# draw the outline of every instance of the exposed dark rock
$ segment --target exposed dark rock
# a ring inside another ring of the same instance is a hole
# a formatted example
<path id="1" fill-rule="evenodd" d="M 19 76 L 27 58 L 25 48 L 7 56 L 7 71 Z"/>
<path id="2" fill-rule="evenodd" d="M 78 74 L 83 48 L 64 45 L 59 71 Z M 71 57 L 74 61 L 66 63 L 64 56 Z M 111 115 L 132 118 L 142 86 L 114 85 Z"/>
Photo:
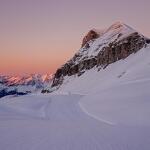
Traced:
<path id="1" fill-rule="evenodd" d="M 145 38 L 143 36 L 136 32 L 133 33 L 129 35 L 130 36 L 125 37 L 118 41 L 116 40 L 99 50 L 99 52 L 97 56 L 90 57 L 86 58 L 86 57 L 80 60 L 80 54 L 75 54 L 73 58 L 60 68 L 57 71 L 54 77 L 52 87 L 60 85 L 64 82 L 63 81 L 64 76 L 69 76 L 77 74 L 78 76 L 82 75 L 85 71 L 94 67 L 98 67 L 98 70 L 106 68 L 109 64 L 113 63 L 121 59 L 124 59 L 130 55 L 130 54 L 135 53 L 145 46 L 148 43 L 150 43 L 150 40 Z M 97 35 L 92 31 L 91 30 L 83 40 L 82 46 L 89 43 L 87 43 L 90 39 L 97 38 Z M 87 50 L 89 49 L 84 47 L 86 51 Z M 122 36 L 120 33 L 118 36 Z"/>
<path id="2" fill-rule="evenodd" d="M 50 91 L 46 89 L 42 89 L 41 93 L 44 93 L 42 94 L 46 93 L 50 93 Z"/>
<path id="3" fill-rule="evenodd" d="M 14 95 L 18 96 L 21 95 L 25 95 L 29 93 L 27 92 L 19 92 L 15 89 L 10 91 L 7 91 L 7 89 L 2 89 L 0 92 L 0 98 L 5 97 L 3 96 Z"/>
<path id="4" fill-rule="evenodd" d="M 91 40 L 95 39 L 99 37 L 99 34 L 94 31 L 95 30 L 90 30 L 87 35 L 83 38 L 82 45 L 82 47 L 85 46 L 85 48 L 89 48 L 89 46 L 88 42 Z"/>
<path id="5" fill-rule="evenodd" d="M 146 43 L 149 44 L 150 44 L 150 39 L 146 39 Z"/>

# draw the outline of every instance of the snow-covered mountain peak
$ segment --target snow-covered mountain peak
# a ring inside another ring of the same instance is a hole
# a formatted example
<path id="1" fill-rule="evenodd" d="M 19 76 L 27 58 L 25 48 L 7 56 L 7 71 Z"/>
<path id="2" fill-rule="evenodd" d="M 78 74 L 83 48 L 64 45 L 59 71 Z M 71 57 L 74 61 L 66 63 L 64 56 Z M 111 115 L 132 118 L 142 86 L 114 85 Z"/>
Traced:
<path id="1" fill-rule="evenodd" d="M 124 31 L 125 32 L 126 31 L 127 32 L 131 31 L 129 32 L 138 32 L 131 27 L 124 23 L 120 21 L 118 21 L 114 23 L 109 27 L 102 29 L 96 29 L 94 28 L 89 31 L 89 32 L 92 31 L 96 32 L 99 36 L 99 37 L 103 35 L 104 34 L 108 33 L 109 32 L 120 32 Z"/>
<path id="2" fill-rule="evenodd" d="M 53 76 L 52 74 L 43 74 L 45 75 L 41 75 L 41 78 L 43 82 L 50 82 L 48 81 L 52 80 Z"/>
<path id="3" fill-rule="evenodd" d="M 90 30 L 83 39 L 82 44 L 82 46 L 69 61 L 62 66 L 56 71 L 53 82 L 52 87 L 57 86 L 62 84 L 65 76 L 69 76 L 76 75 L 80 76 L 81 75 L 88 70 L 94 67 L 97 67 L 99 71 L 101 68 L 105 68 L 110 64 L 115 62 L 119 60 L 127 58 L 130 54 L 135 53 L 141 49 L 147 46 L 150 42 L 150 40 L 148 39 L 137 31 L 132 28 L 124 23 L 120 22 L 116 22 L 109 27 L 103 30 L 99 30 L 95 29 Z"/>
<path id="4" fill-rule="evenodd" d="M 89 33 L 94 32 L 98 35 L 97 38 L 98 38 L 105 35 L 105 34 L 109 34 L 108 35 L 113 33 L 114 34 L 120 33 L 125 34 L 125 33 L 128 34 L 135 32 L 138 32 L 136 30 L 124 23 L 120 21 L 118 21 L 114 23 L 109 27 L 102 29 L 98 29 L 94 28 L 89 31 L 86 35 L 85 37 L 88 36 Z M 93 40 L 95 38 L 94 36 Z"/>
<path id="5" fill-rule="evenodd" d="M 93 29 L 89 31 L 87 35 L 83 38 L 83 41 L 81 49 L 74 55 L 79 57 L 72 57 L 74 58 L 70 60 L 73 61 L 71 60 L 75 61 L 77 63 L 82 60 L 84 59 L 91 58 L 97 56 L 100 51 L 105 47 L 108 47 L 110 44 L 120 42 L 118 41 L 124 40 L 125 43 L 125 41 L 124 39 L 130 36 L 134 36 L 138 35 L 142 37 L 140 38 L 144 38 L 144 36 L 139 33 L 135 30 L 129 26 L 121 22 L 116 22 L 109 27 L 105 29 L 101 30 Z"/>
<path id="6" fill-rule="evenodd" d="M 123 37 L 122 38 L 131 34 L 138 31 L 136 31 L 136 30 L 126 24 L 122 22 L 115 22 L 115 23 L 110 26 L 110 27 L 105 30 L 104 36 L 110 38 L 116 35 L 120 36 L 118 37 L 117 37 L 119 41 L 120 38 L 119 37 Z"/>
<path id="7" fill-rule="evenodd" d="M 120 28 L 128 28 L 133 29 L 131 27 L 124 23 L 120 21 L 118 21 L 114 23 L 107 29 L 110 30 L 114 30 Z"/>

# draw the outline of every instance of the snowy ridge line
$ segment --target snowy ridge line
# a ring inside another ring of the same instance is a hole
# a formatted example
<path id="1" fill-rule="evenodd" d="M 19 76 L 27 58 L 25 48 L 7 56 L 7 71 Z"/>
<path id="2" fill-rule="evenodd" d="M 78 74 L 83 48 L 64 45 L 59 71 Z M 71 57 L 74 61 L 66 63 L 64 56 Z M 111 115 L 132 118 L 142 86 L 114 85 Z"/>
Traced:
<path id="1" fill-rule="evenodd" d="M 116 124 L 116 123 L 103 119 L 99 117 L 97 117 L 91 114 L 82 106 L 80 102 L 78 104 L 82 111 L 88 115 L 89 116 L 95 119 L 108 125 L 115 126 Z"/>

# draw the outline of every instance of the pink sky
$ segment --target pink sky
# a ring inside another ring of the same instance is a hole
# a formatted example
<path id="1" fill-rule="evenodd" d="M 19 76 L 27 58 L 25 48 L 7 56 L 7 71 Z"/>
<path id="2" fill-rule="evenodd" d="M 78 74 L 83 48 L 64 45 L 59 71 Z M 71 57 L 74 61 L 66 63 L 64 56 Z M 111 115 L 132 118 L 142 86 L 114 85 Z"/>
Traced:
<path id="1" fill-rule="evenodd" d="M 150 29 L 149 31 L 150 21 L 149 17 L 150 11 L 149 7 L 150 5 L 150 0 L 125 0 L 78 0 L 1 0 L 0 3 L 0 73 L 7 74 L 14 74 L 37 73 L 53 73 L 56 69 L 71 57 L 80 47 L 82 39 L 85 33 L 92 28 L 103 28 L 109 26 L 114 22 L 118 21 L 118 20 L 122 21 L 136 29 L 145 35 L 150 37 Z"/>

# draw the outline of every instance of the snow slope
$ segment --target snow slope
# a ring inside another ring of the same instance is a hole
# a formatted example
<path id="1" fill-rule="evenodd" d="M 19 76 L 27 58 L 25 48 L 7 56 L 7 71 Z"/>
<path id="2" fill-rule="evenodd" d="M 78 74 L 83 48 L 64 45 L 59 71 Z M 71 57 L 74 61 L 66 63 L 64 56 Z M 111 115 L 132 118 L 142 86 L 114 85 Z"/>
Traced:
<path id="1" fill-rule="evenodd" d="M 93 69 L 88 70 L 81 76 L 74 75 L 72 76 L 66 76 L 65 79 L 64 83 L 60 86 L 59 91 L 67 91 L 83 93 L 87 94 L 95 92 L 106 89 L 107 88 L 111 88 L 111 86 L 113 86 L 131 82 L 135 82 L 141 80 L 150 80 L 149 76 L 150 72 L 149 67 L 150 69 L 150 45 L 146 46 L 148 47 L 142 49 L 136 53 L 132 54 L 125 59 L 120 60 L 114 63 L 109 65 L 104 69 L 101 69 L 99 72 L 97 67 L 91 68 Z"/>
<path id="2" fill-rule="evenodd" d="M 84 73 L 82 76 L 78 77 L 74 76 L 70 77 L 66 77 L 64 83 L 57 92 L 65 92 L 69 91 L 73 93 L 81 93 L 86 95 L 81 99 L 80 104 L 81 107 L 84 111 L 97 119 L 104 120 L 108 122 L 112 122 L 114 124 L 119 124 L 135 126 L 150 126 L 150 121 L 149 117 L 150 111 L 149 109 L 150 105 L 150 94 L 149 90 L 150 86 L 150 48 L 149 46 L 146 48 L 144 48 L 138 52 L 129 56 L 129 57 L 124 60 L 121 60 L 110 65 L 106 68 L 99 71 L 98 72 L 96 67 Z"/>
<path id="3" fill-rule="evenodd" d="M 0 148 L 3 150 L 68 150 L 128 150 L 149 150 L 150 146 L 150 126 L 137 126 L 135 127 L 109 123 L 102 120 L 97 120 L 83 112 L 79 105 L 79 101 L 84 96 L 73 94 L 51 94 L 49 95 L 30 95 L 19 97 L 6 97 L 1 99 L 0 104 Z"/>

